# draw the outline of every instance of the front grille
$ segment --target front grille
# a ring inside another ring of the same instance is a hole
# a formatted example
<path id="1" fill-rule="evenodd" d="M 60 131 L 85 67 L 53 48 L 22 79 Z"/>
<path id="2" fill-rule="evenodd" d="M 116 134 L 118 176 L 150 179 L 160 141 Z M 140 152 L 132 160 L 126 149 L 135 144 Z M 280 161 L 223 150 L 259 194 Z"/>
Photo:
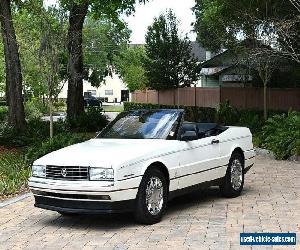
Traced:
<path id="1" fill-rule="evenodd" d="M 46 168 L 46 178 L 56 179 L 63 180 L 89 180 L 89 169 L 88 167 L 76 166 L 59 166 L 47 165 Z"/>

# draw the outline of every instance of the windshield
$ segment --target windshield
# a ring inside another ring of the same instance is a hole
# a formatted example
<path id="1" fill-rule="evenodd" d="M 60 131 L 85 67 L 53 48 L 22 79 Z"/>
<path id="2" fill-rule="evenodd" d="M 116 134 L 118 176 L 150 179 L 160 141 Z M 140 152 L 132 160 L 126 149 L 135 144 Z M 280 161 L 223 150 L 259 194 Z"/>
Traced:
<path id="1" fill-rule="evenodd" d="M 130 139 L 166 139 L 172 130 L 172 128 L 176 127 L 180 113 L 180 111 L 174 110 L 140 110 L 136 111 L 124 112 L 118 115 L 116 119 L 109 124 L 96 138 L 107 138 Z"/>

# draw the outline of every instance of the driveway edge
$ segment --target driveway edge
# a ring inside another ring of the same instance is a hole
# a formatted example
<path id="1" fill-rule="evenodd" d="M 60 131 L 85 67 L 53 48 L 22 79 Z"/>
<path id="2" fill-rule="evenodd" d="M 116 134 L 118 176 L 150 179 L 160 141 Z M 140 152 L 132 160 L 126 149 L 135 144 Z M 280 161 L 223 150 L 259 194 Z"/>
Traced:
<path id="1" fill-rule="evenodd" d="M 27 198 L 31 196 L 32 194 L 31 192 L 27 192 L 27 193 L 20 195 L 17 196 L 9 199 L 2 202 L 0 202 L 0 209 L 4 207 L 15 203 L 22 200 Z"/>
<path id="2" fill-rule="evenodd" d="M 276 160 L 273 152 L 269 150 L 261 148 L 255 148 L 256 155 L 262 156 L 271 160 Z M 300 163 L 300 155 L 295 155 L 297 156 L 291 156 L 287 159 L 285 160 L 287 161 L 291 161 L 296 163 Z"/>

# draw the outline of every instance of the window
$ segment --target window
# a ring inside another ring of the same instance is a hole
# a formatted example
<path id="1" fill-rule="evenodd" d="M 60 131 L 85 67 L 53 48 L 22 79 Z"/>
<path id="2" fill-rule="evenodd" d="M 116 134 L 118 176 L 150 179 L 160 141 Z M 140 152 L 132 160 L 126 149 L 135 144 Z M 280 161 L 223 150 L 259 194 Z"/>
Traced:
<path id="1" fill-rule="evenodd" d="M 92 96 L 96 96 L 96 90 L 87 90 L 87 93 L 88 91 L 91 95 Z"/>
<path id="2" fill-rule="evenodd" d="M 171 110 L 140 110 L 127 112 L 123 112 L 117 116 L 117 118 L 111 123 L 99 134 L 97 138 L 106 138 L 129 139 L 166 139 L 172 130 L 172 129 L 177 123 L 180 116 L 180 111 L 169 109 Z"/>
<path id="3" fill-rule="evenodd" d="M 113 90 L 105 90 L 105 95 L 113 95 Z"/>

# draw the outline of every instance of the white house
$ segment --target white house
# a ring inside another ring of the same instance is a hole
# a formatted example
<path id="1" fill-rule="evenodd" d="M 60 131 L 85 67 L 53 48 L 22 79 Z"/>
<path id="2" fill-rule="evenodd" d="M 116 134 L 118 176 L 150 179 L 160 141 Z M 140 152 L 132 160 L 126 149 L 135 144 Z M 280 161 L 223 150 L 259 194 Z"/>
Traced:
<path id="1" fill-rule="evenodd" d="M 87 95 L 89 92 L 92 96 L 103 99 L 103 101 L 108 102 L 112 102 L 110 103 L 117 102 L 128 101 L 129 99 L 129 91 L 127 87 L 122 80 L 117 74 L 113 73 L 112 78 L 111 76 L 107 76 L 102 84 L 97 88 L 92 86 L 91 83 L 85 80 L 83 82 L 83 95 Z M 67 97 L 68 85 L 66 81 L 62 89 L 62 90 L 58 96 L 58 98 L 62 99 L 66 99 Z"/>

